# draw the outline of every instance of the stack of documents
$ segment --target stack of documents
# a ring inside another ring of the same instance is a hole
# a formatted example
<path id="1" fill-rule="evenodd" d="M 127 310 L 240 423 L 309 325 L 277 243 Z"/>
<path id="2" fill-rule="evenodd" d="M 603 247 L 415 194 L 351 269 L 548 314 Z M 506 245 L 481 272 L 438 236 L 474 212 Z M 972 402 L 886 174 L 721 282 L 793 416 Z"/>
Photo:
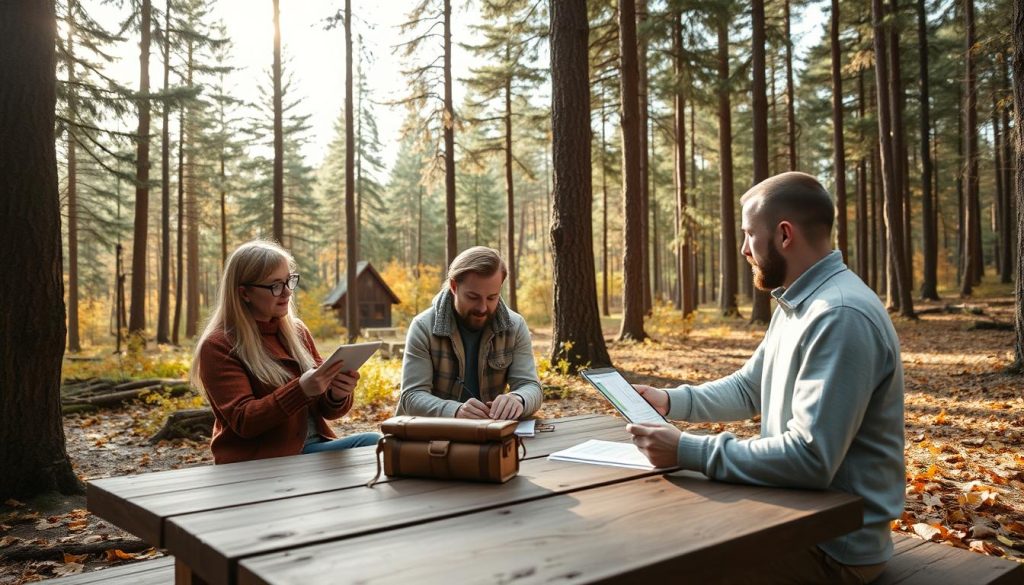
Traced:
<path id="1" fill-rule="evenodd" d="M 635 469 L 654 470 L 655 468 L 634 444 L 591 439 L 585 442 L 567 449 L 550 454 L 547 459 L 554 460 L 623 467 Z"/>
<path id="2" fill-rule="evenodd" d="M 535 431 L 536 419 L 528 419 L 519 422 L 515 431 L 515 434 L 521 437 L 535 437 Z"/>

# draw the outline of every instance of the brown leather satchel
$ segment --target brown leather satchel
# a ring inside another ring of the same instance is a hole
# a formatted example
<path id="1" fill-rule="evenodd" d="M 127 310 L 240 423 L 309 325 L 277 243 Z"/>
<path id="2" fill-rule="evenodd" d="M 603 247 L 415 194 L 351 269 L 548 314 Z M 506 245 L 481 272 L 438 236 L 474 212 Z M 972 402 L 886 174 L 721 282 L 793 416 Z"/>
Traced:
<path id="1" fill-rule="evenodd" d="M 520 447 L 525 452 L 525 447 L 515 432 L 518 421 L 475 420 L 434 417 L 398 416 L 386 420 L 381 427 L 384 436 L 379 440 L 377 448 L 377 474 L 367 485 L 371 487 L 379 478 L 381 471 L 381 456 L 383 452 L 383 470 L 385 475 L 442 479 L 455 479 L 502 483 L 518 474 Z"/>

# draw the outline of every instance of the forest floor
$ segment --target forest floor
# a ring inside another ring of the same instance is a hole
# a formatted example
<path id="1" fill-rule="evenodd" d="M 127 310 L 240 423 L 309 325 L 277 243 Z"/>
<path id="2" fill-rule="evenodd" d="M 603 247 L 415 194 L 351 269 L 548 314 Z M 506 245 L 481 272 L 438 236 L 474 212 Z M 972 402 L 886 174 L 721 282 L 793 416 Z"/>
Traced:
<path id="1" fill-rule="evenodd" d="M 934 309 L 917 320 L 894 319 L 901 341 L 906 382 L 906 507 L 903 517 L 893 522 L 893 530 L 986 554 L 1024 561 L 1024 378 L 1003 372 L 1012 359 L 1013 331 L 972 329 L 976 322 L 1012 323 L 1014 304 L 1009 287 L 988 287 L 990 294 L 966 302 L 982 314 L 943 310 L 958 300 L 916 304 L 917 310 Z M 27 502 L 9 500 L 0 506 L 0 585 L 20 584 L 160 555 L 103 520 L 87 513 L 84 496 L 42 498 Z M 679 336 L 682 322 L 648 322 L 649 329 L 660 341 L 609 344 L 613 361 L 632 382 L 659 386 L 704 382 L 731 373 L 745 362 L 763 335 L 763 327 L 748 325 L 745 319 L 723 319 L 704 308 L 685 337 Z M 66 446 L 76 471 L 83 480 L 213 463 L 206 441 L 178 440 L 151 445 L 145 439 L 153 430 L 139 422 L 153 419 L 157 404 L 135 404 L 125 408 L 65 417 Z M 615 413 L 608 403 L 577 378 L 558 374 L 556 365 L 545 373 L 545 403 L 538 416 L 552 418 L 590 412 Z M 392 413 L 393 401 L 384 400 L 377 405 L 359 407 L 334 427 L 339 434 L 373 429 Z M 728 424 L 683 424 L 679 427 L 700 432 L 731 431 L 746 438 L 759 432 L 757 420 Z M 548 355 L 550 328 L 534 330 L 535 347 L 541 356 Z M 614 337 L 616 322 L 605 321 L 606 338 Z"/>

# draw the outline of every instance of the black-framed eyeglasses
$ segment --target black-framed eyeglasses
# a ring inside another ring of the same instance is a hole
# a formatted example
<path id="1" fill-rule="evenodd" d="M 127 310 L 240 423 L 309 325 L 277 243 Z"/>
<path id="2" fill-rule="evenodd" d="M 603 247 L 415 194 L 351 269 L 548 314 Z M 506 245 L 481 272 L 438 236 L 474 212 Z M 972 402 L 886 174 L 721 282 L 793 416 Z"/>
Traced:
<path id="1" fill-rule="evenodd" d="M 243 286 L 255 287 L 269 290 L 274 297 L 278 297 L 282 294 L 285 287 L 289 290 L 294 290 L 298 285 L 300 278 L 300 274 L 296 273 L 291 273 L 284 282 L 278 282 L 268 285 L 249 283 L 244 283 Z"/>

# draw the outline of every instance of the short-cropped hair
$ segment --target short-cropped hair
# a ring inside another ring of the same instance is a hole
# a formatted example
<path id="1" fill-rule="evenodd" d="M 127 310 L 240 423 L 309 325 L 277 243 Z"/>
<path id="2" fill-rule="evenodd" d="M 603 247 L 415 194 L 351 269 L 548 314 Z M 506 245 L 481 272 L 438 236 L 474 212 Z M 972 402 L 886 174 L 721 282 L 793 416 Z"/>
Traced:
<path id="1" fill-rule="evenodd" d="M 835 205 L 829 193 L 816 178 L 808 174 L 799 172 L 785 172 L 769 178 L 754 186 L 741 197 L 741 204 L 756 200 L 758 205 L 757 214 L 772 228 L 781 221 L 786 220 L 798 225 L 809 241 L 819 242 L 830 237 L 835 215 Z"/>
<path id="2" fill-rule="evenodd" d="M 505 261 L 497 251 L 491 248 L 483 246 L 475 246 L 465 250 L 453 260 L 448 270 L 447 281 L 463 282 L 466 276 L 471 273 L 485 278 L 493 275 L 500 269 L 503 280 L 507 277 L 508 271 Z"/>

